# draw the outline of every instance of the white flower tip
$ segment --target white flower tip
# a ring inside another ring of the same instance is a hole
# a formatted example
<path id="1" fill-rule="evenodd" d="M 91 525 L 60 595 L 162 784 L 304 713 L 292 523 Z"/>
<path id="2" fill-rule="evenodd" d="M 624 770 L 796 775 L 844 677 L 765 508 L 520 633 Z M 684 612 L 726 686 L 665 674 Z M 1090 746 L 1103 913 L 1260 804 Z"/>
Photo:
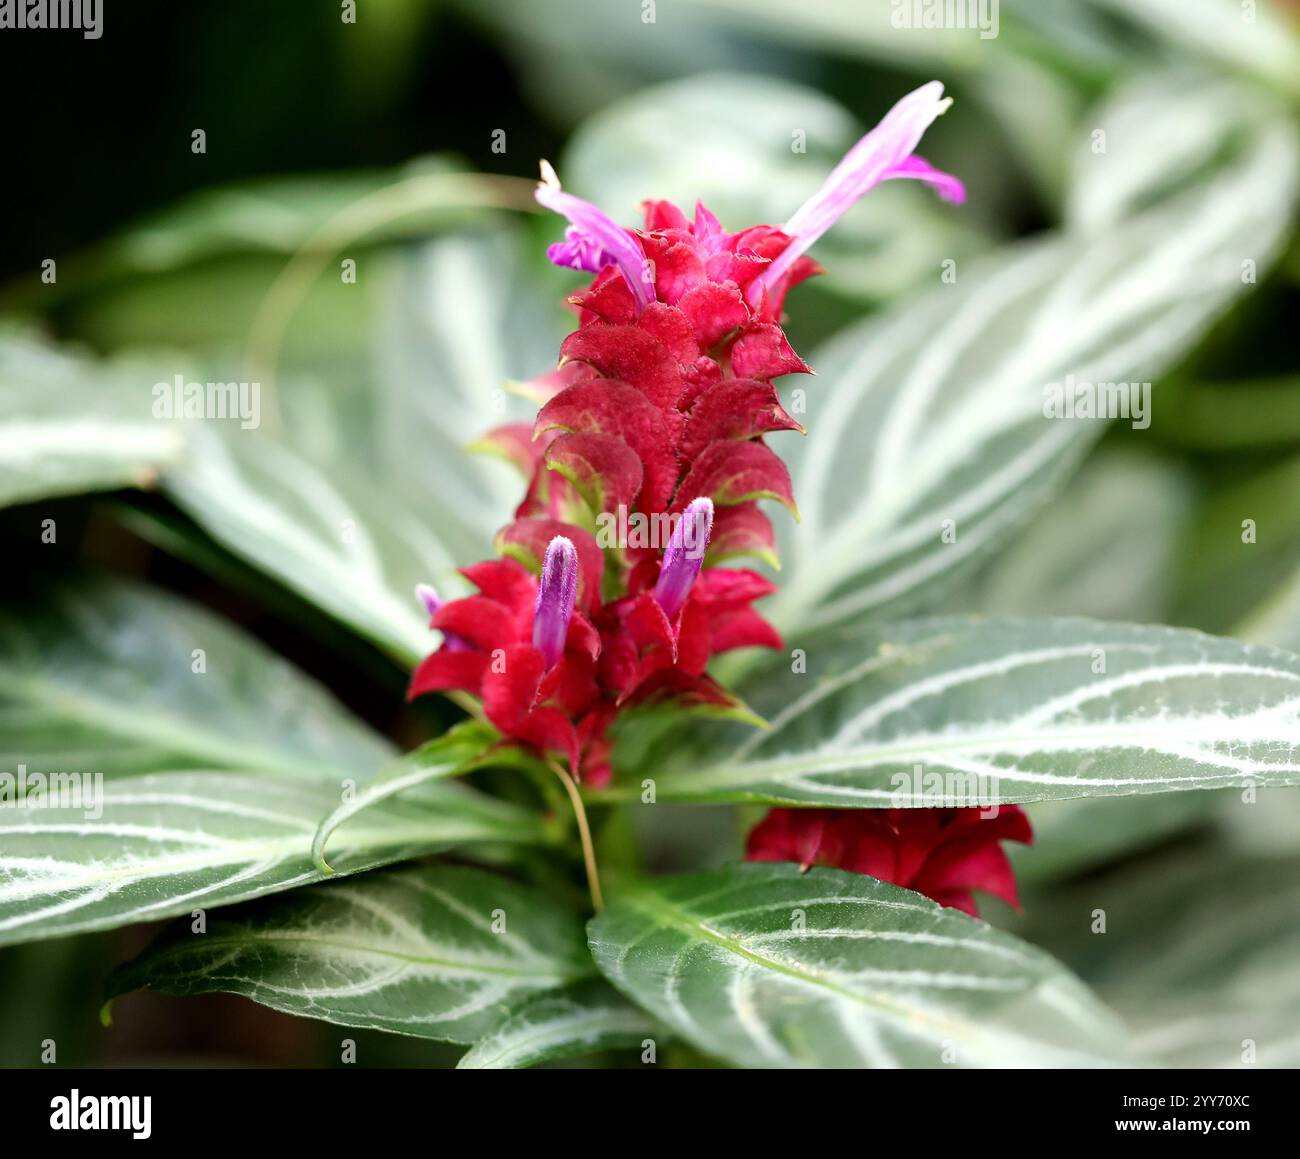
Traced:
<path id="1" fill-rule="evenodd" d="M 953 97 L 945 97 L 937 103 L 937 115 L 941 115 L 947 111 L 953 104 Z"/>
<path id="2" fill-rule="evenodd" d="M 561 187 L 557 173 L 549 161 L 541 158 L 539 167 L 541 183 L 546 186 L 557 189 Z"/>

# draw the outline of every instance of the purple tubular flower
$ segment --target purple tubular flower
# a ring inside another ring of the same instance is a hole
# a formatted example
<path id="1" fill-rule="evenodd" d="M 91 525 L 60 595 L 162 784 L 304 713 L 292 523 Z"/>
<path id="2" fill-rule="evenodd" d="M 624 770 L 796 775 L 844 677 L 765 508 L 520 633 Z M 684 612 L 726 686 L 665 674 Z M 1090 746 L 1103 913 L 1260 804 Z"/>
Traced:
<path id="1" fill-rule="evenodd" d="M 422 603 L 431 619 L 443 605 L 444 601 L 440 597 L 435 589 L 430 584 L 418 583 L 415 588 L 416 598 Z"/>
<path id="2" fill-rule="evenodd" d="M 431 585 L 418 583 L 415 588 L 415 596 L 425 608 L 431 621 L 436 614 L 445 603 Z M 470 649 L 471 645 L 466 641 L 452 633 L 443 631 L 443 637 L 444 641 L 443 646 L 446 651 L 461 651 Z"/>
<path id="3" fill-rule="evenodd" d="M 655 299 L 655 285 L 642 249 L 629 232 L 621 227 L 593 204 L 563 191 L 555 171 L 547 161 L 541 161 L 541 180 L 534 195 L 539 204 L 565 217 L 570 222 L 565 241 L 548 247 L 548 257 L 556 265 L 597 273 L 610 264 L 615 264 L 627 282 L 641 310 Z"/>
<path id="4" fill-rule="evenodd" d="M 548 669 L 553 668 L 563 656 L 569 627 L 576 603 L 578 568 L 577 552 L 572 542 L 567 537 L 557 536 L 551 540 L 546 553 L 539 584 L 533 622 L 533 644 L 541 653 Z"/>
<path id="5" fill-rule="evenodd" d="M 694 500 L 687 506 L 671 536 L 664 553 L 660 572 L 652 595 L 669 620 L 673 620 L 686 602 L 695 581 L 701 569 L 711 533 L 714 510 L 712 501 L 705 496 Z"/>
<path id="6" fill-rule="evenodd" d="M 964 185 L 954 176 L 941 172 L 913 153 L 928 126 L 951 105 L 951 98 L 944 98 L 942 82 L 931 81 L 899 100 L 875 128 L 858 141 L 827 178 L 820 189 L 781 228 L 794 239 L 750 287 L 751 302 L 756 302 L 764 289 L 773 286 L 803 254 L 862 196 L 883 181 L 901 178 L 920 180 L 932 185 L 941 198 L 958 204 L 966 199 Z"/>

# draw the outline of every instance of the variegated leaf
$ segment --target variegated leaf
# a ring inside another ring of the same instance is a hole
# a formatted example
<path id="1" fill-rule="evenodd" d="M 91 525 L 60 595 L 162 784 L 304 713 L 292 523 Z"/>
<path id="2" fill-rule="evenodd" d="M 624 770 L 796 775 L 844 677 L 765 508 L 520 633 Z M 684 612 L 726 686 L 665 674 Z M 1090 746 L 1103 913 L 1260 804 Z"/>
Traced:
<path id="1" fill-rule="evenodd" d="M 62 353 L 31 339 L 7 333 L 0 334 L 0 484 L 0 506 L 69 494 L 151 484 L 161 466 L 175 459 L 183 447 L 182 425 L 153 418 L 152 388 L 160 378 L 167 379 L 173 370 L 137 359 L 119 359 L 98 364 L 84 358 Z"/>
<path id="2" fill-rule="evenodd" d="M 110 996 L 143 987 L 178 996 L 228 990 L 278 1010 L 351 1026 L 467 1043 L 495 1030 L 516 1004 L 536 994 L 572 983 L 593 971 L 577 917 L 544 894 L 480 870 L 447 867 L 411 867 L 303 890 L 250 905 L 212 919 L 203 933 L 193 933 L 189 921 L 176 922 L 144 955 L 118 970 L 109 981 Z"/>
<path id="3" fill-rule="evenodd" d="M 588 980 L 564 989 L 545 992 L 525 1003 L 475 1044 L 457 1064 L 460 1069 L 511 1069 L 529 1067 L 542 1062 L 602 1051 L 637 1048 L 648 1039 L 662 1046 L 663 1030 L 643 1011 L 601 980 Z"/>
<path id="4" fill-rule="evenodd" d="M 779 627 L 790 632 L 824 629 L 918 606 L 930 590 L 991 550 L 1051 495 L 1105 427 L 1094 418 L 1056 417 L 1053 399 L 1082 384 L 1120 384 L 1130 421 L 1148 422 L 1156 381 L 1246 285 L 1243 261 L 1265 268 L 1282 237 L 1295 190 L 1296 153 L 1291 131 L 1274 116 L 1260 116 L 1251 142 L 1236 160 L 1208 179 L 1098 233 L 1080 232 L 1028 243 L 973 266 L 927 296 L 847 331 L 810 360 L 820 379 L 797 384 L 807 397 L 806 414 L 796 414 L 811 433 L 788 448 L 802 522 L 792 527 L 779 520 L 786 574 L 770 609 Z"/>
<path id="5" fill-rule="evenodd" d="M 1044 620 L 940 618 L 845 633 L 837 647 L 807 650 L 805 675 L 777 667 L 756 683 L 750 701 L 771 723 L 767 730 L 723 730 L 712 748 L 688 752 L 660 771 L 647 766 L 660 799 L 741 799 L 851 807 L 968 805 L 1219 788 L 1250 782 L 1261 786 L 1300 784 L 1300 657 L 1174 628 L 1108 624 L 1078 619 Z"/>
<path id="6" fill-rule="evenodd" d="M 618 894 L 588 928 L 593 954 L 609 981 L 704 1052 L 745 1067 L 909 1067 L 974 1066 L 1078 1067 L 1123 1064 L 1129 1051 L 1117 1022 L 1083 985 L 1048 955 L 965 915 L 868 876 L 817 868 L 803 874 L 795 865 L 751 863 L 724 870 L 648 882 Z"/>
<path id="7" fill-rule="evenodd" d="M 59 807 L 0 807 L 0 943 L 32 940 L 162 918 L 248 899 L 321 880 L 310 855 L 317 822 L 338 803 L 340 787 L 273 773 L 183 771 L 112 780 Z M 541 841 L 541 822 L 525 811 L 452 784 L 434 784 L 381 802 L 338 829 L 331 844 L 331 862 L 337 873 L 349 873 L 467 843 L 509 843 Z"/>
<path id="8" fill-rule="evenodd" d="M 313 680 L 219 617 L 166 593 L 116 579 L 97 577 L 71 581 L 36 580 L 0 607 L 0 770 L 98 774 L 111 777 L 187 767 L 244 769 L 330 781 L 368 777 L 395 755 L 392 745 L 360 723 Z"/>

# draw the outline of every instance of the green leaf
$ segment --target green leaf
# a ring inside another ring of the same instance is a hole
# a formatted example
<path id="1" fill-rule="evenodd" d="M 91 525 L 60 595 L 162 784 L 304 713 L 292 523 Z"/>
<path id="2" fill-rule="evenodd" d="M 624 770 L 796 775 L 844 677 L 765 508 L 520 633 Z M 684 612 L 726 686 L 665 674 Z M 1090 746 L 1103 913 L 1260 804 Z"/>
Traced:
<path id="1" fill-rule="evenodd" d="M 0 808 L 0 943 L 32 940 L 162 918 L 223 905 L 321 880 L 311 860 L 311 841 L 319 819 L 338 803 L 339 788 L 278 774 L 190 771 L 161 773 L 110 781 L 72 807 Z M 336 833 L 331 860 L 337 873 L 350 873 L 463 844 L 537 842 L 542 838 L 540 822 L 529 813 L 458 785 L 430 785 L 376 805 Z"/>
<path id="2" fill-rule="evenodd" d="M 974 584 L 965 605 L 947 610 L 1032 616 L 1073 616 L 1152 623 L 1167 622 L 1177 589 L 1184 541 L 1193 520 L 1196 491 L 1189 471 L 1175 462 L 1129 449 L 1102 447 L 1086 463 L 1068 487 L 1069 519 L 1053 506 L 1043 509 L 1023 531 L 998 552 Z"/>
<path id="3" fill-rule="evenodd" d="M 1051 384 L 1149 382 L 1186 352 L 1216 315 L 1243 289 L 1242 260 L 1248 257 L 1265 269 L 1289 219 L 1297 168 L 1291 130 L 1275 117 L 1262 118 L 1245 153 L 1212 178 L 1098 234 L 1073 234 L 1022 244 L 959 273 L 956 283 L 851 329 L 810 360 L 820 377 L 806 386 L 808 438 L 786 444 L 802 519 L 796 527 L 778 520 L 786 577 L 769 608 L 779 627 L 788 631 L 826 629 L 920 604 L 969 562 L 989 553 L 1030 513 L 1043 504 L 1104 428 L 1103 421 L 1044 417 Z"/>
<path id="4" fill-rule="evenodd" d="M 1034 846 L 1006 845 L 1021 886 L 1064 878 L 1093 870 L 1208 825 L 1223 803 L 1218 798 L 1229 795 L 1226 790 L 1195 793 L 1164 793 L 1141 797 L 1092 797 L 1032 803 L 1027 809 L 1034 831 Z"/>
<path id="5" fill-rule="evenodd" d="M 1279 856 L 1233 855 L 1222 846 L 1204 843 L 1106 875 L 1030 897 L 1021 933 L 1067 960 L 1130 1025 L 1136 1047 L 1156 1062 L 1179 1067 L 1300 1066 L 1300 861 L 1291 851 Z M 1258 813 L 1264 805 L 1234 805 L 1244 814 Z M 1104 914 L 1105 934 L 1093 931 Z M 1288 846 L 1295 849 L 1293 819 Z M 1264 817 L 1251 818 L 1253 830 Z"/>
<path id="6" fill-rule="evenodd" d="M 1300 76 L 1300 41 L 1282 11 L 1265 4 L 1243 9 L 1231 0 L 1091 0 L 1098 8 L 1117 12 L 1122 18 L 1140 23 L 1163 41 L 1250 74 L 1291 93 L 1296 93 Z"/>
<path id="7" fill-rule="evenodd" d="M 137 358 L 123 358 L 104 363 L 59 352 L 33 340 L 0 331 L 0 412 L 6 417 L 0 428 L 0 507 L 57 496 L 150 484 L 160 467 L 176 458 L 183 446 L 182 426 L 153 419 L 151 386 L 160 379 L 169 379 L 174 371 Z"/>
<path id="8" fill-rule="evenodd" d="M 453 567 L 452 557 L 424 522 L 396 496 L 384 497 L 340 464 L 322 465 L 323 459 L 301 453 L 262 430 L 196 431 L 184 461 L 163 480 L 169 496 L 219 543 L 409 664 L 436 643 L 412 593 L 415 582 L 436 578 Z"/>
<path id="9" fill-rule="evenodd" d="M 648 1038 L 662 1040 L 662 1030 L 647 1014 L 601 980 L 588 980 L 568 988 L 543 993 L 527 1001 L 475 1044 L 458 1063 L 459 1069 L 508 1069 L 529 1067 L 542 1062 L 604 1051 L 637 1048 Z"/>
<path id="10" fill-rule="evenodd" d="M 776 667 L 757 683 L 753 707 L 772 722 L 768 731 L 719 733 L 714 747 L 685 752 L 654 778 L 659 799 L 752 800 L 851 807 L 954 806 L 1219 788 L 1252 782 L 1259 786 L 1300 784 L 1300 657 L 1174 628 L 1108 624 L 1093 621 L 941 618 L 844 633 L 840 648 L 807 652 L 807 675 Z"/>
<path id="11" fill-rule="evenodd" d="M 31 771 L 100 773 L 108 777 L 187 767 L 232 768 L 331 781 L 368 775 L 393 758 L 394 748 L 355 719 L 324 688 L 228 622 L 165 593 L 119 580 L 96 577 L 72 581 L 35 580 L 0 607 L 0 769 L 25 764 Z"/>
<path id="12" fill-rule="evenodd" d="M 725 870 L 649 882 L 621 893 L 588 926 L 595 961 L 613 984 L 700 1049 L 746 1067 L 1102 1066 L 1123 1063 L 1128 1051 L 1117 1021 L 1071 974 L 1044 953 L 963 914 L 864 875 L 816 868 L 804 874 L 793 865 L 750 863 Z"/>
<path id="13" fill-rule="evenodd" d="M 1277 105 L 1269 94 L 1208 69 L 1181 64 L 1142 73 L 1116 89 L 1090 115 L 1099 133 L 1081 133 L 1071 162 L 1064 216 L 1070 226 L 1096 234 L 1113 227 L 1180 185 L 1201 177 L 1220 158 L 1233 139 L 1273 114 Z"/>
<path id="14" fill-rule="evenodd" d="M 465 721 L 437 740 L 427 744 L 378 776 L 357 793 L 350 795 L 321 822 L 312 839 L 311 852 L 313 863 L 322 874 L 334 872 L 325 859 L 325 847 L 331 835 L 348 819 L 392 797 L 423 785 L 467 772 L 484 757 L 485 751 L 497 738 L 495 731 L 477 721 Z"/>
<path id="15" fill-rule="evenodd" d="M 592 972 L 579 918 L 541 893 L 483 871 L 448 867 L 412 867 L 309 889 L 254 904 L 209 920 L 206 933 L 192 933 L 189 921 L 176 922 L 144 955 L 116 971 L 108 983 L 109 998 L 142 987 L 177 996 L 227 990 L 278 1010 L 346 1025 L 456 1042 L 472 1042 L 495 1029 L 518 1002 L 542 991 L 564 986 Z"/>

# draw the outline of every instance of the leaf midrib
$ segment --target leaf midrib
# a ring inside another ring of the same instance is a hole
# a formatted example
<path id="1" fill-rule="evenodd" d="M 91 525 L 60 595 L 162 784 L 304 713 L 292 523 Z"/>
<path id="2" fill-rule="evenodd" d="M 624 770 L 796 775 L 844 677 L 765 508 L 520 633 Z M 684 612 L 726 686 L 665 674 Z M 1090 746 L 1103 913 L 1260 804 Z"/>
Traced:
<path id="1" fill-rule="evenodd" d="M 201 949 L 205 950 L 229 947 L 247 949 L 262 944 L 294 944 L 317 945 L 340 951 L 347 951 L 414 964 L 465 972 L 475 972 L 528 979 L 554 979 L 559 986 L 584 979 L 592 973 L 576 967 L 572 970 L 530 970 L 502 965 L 492 965 L 477 961 L 470 962 L 355 943 L 342 938 L 321 936 L 289 931 L 263 931 L 251 936 L 233 934 L 204 937 Z M 163 952 L 150 962 L 150 967 L 195 953 L 196 948 L 182 943 Z"/>

